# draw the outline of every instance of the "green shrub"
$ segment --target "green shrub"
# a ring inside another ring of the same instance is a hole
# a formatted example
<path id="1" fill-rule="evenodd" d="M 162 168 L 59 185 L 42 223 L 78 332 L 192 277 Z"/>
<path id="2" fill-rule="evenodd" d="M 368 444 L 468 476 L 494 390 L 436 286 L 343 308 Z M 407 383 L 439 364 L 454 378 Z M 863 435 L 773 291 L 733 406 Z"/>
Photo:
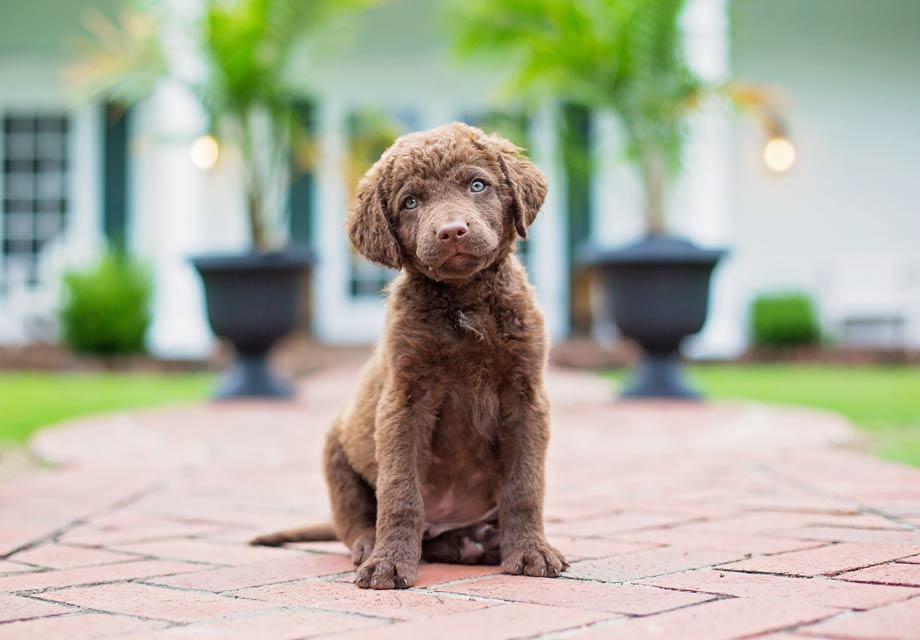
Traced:
<path id="1" fill-rule="evenodd" d="M 814 305 L 810 296 L 804 293 L 776 293 L 759 295 L 751 304 L 750 320 L 751 338 L 755 345 L 765 347 L 777 347 L 814 344 L 820 340 L 820 329 Z"/>
<path id="2" fill-rule="evenodd" d="M 64 274 L 64 303 L 59 314 L 64 339 L 75 351 L 99 354 L 123 354 L 143 351 L 145 334 L 150 322 L 150 303 L 152 284 L 148 270 L 135 260 L 110 252 L 94 267 L 84 271 L 74 271 Z"/>

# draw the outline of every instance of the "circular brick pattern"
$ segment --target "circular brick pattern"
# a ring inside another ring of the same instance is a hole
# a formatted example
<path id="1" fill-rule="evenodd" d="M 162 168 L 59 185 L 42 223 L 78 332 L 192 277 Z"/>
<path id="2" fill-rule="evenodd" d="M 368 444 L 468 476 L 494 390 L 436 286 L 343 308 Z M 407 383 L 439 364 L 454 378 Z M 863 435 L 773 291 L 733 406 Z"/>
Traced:
<path id="1" fill-rule="evenodd" d="M 877 631 L 886 638 L 920 625 L 920 471 L 876 460 L 853 449 L 855 433 L 840 417 L 821 412 L 744 403 L 614 402 L 610 387 L 597 376 L 552 369 L 547 378 L 553 405 L 552 437 L 547 468 L 546 528 L 551 541 L 567 554 L 573 567 L 559 580 L 500 576 L 493 567 L 421 566 L 418 589 L 397 593 L 365 592 L 352 586 L 350 561 L 339 543 L 302 544 L 280 550 L 245 546 L 252 534 L 328 518 L 328 504 L 320 470 L 320 448 L 327 426 L 354 389 L 356 367 L 330 368 L 302 382 L 296 400 L 286 403 L 234 402 L 104 415 L 75 421 L 37 434 L 31 446 L 53 468 L 21 474 L 0 487 L 0 638 L 121 636 L 133 638 L 295 638 L 336 633 L 339 638 L 389 637 L 508 638 L 570 633 L 575 637 L 739 637 L 769 633 L 860 638 Z"/>

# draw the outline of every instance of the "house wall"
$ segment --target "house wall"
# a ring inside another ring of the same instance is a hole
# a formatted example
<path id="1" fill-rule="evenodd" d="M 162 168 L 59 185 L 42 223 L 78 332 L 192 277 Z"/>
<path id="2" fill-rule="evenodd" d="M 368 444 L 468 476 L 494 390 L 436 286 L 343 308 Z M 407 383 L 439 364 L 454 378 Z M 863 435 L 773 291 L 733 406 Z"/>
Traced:
<path id="1" fill-rule="evenodd" d="M 728 353 L 744 345 L 743 325 L 748 304 L 753 295 L 765 290 L 796 288 L 814 293 L 821 307 L 826 331 L 839 337 L 842 317 L 857 314 L 902 313 L 909 319 L 908 338 L 915 347 L 920 343 L 920 122 L 920 4 L 914 0 L 807 0 L 736 0 L 732 5 L 732 67 L 736 80 L 777 84 L 787 96 L 789 135 L 797 147 L 798 159 L 789 174 L 771 175 L 761 163 L 762 134 L 751 120 L 736 118 L 731 156 L 730 223 L 733 255 L 720 275 L 735 330 L 723 336 L 723 346 Z"/>
<path id="2" fill-rule="evenodd" d="M 359 19 L 350 38 L 337 40 L 331 36 L 326 53 L 319 60 L 304 56 L 303 70 L 294 73 L 318 99 L 318 132 L 322 159 L 317 169 L 317 196 L 314 237 L 318 258 L 314 282 L 314 330 L 318 338 L 330 342 L 365 342 L 373 340 L 383 327 L 383 300 L 353 297 L 348 290 L 349 248 L 342 229 L 349 193 L 343 176 L 346 121 L 349 113 L 370 109 L 415 115 L 414 127 L 423 129 L 458 120 L 465 114 L 502 106 L 502 71 L 495 63 L 461 63 L 451 54 L 440 10 L 443 3 L 417 0 L 395 0 L 371 9 Z M 547 107 L 532 114 L 530 132 L 533 148 L 527 152 L 544 169 L 554 187 L 531 232 L 530 275 L 546 313 L 550 333 L 561 337 L 567 330 L 567 283 L 564 258 L 565 245 L 561 177 L 554 130 L 555 111 Z"/>
<path id="3" fill-rule="evenodd" d="M 70 200 L 64 231 L 45 249 L 39 273 L 47 275 L 46 284 L 36 290 L 7 282 L 0 289 L 0 342 L 19 342 L 54 335 L 48 319 L 53 317 L 58 304 L 57 274 L 68 267 L 86 264 L 98 255 L 103 245 L 101 230 L 101 136 L 102 114 L 98 105 L 79 103 L 67 90 L 63 74 L 74 39 L 81 29 L 79 20 L 90 4 L 109 11 L 115 2 L 55 2 L 51 0 L 36 0 L 25 3 L 9 2 L 0 5 L 0 114 L 30 112 L 66 112 L 69 120 L 67 191 Z M 0 198 L 4 186 L 0 180 Z"/>

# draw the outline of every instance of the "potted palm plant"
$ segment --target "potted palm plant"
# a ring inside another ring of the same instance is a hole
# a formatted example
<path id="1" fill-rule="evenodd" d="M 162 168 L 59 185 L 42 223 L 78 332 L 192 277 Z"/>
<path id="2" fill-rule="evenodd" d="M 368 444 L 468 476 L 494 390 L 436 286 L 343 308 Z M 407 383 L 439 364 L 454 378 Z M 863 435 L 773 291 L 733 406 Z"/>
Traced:
<path id="1" fill-rule="evenodd" d="M 636 168 L 643 192 L 646 235 L 638 242 L 617 250 L 585 249 L 582 258 L 597 269 L 606 291 L 606 309 L 625 336 L 635 339 L 642 346 L 643 358 L 624 395 L 628 397 L 697 397 L 698 393 L 683 380 L 678 349 L 683 338 L 701 330 L 707 316 L 710 276 L 725 251 L 704 249 L 666 231 L 666 193 L 678 171 L 688 128 L 688 117 L 710 93 L 734 94 L 728 85 L 711 86 L 700 79 L 687 65 L 679 20 L 684 0 L 465 0 L 458 15 L 460 51 L 500 53 L 516 67 L 514 89 L 536 94 L 550 95 L 596 110 L 608 110 L 617 116 L 626 144 L 626 156 Z M 749 103 L 758 93 L 748 88 L 737 94 Z"/>
<path id="2" fill-rule="evenodd" d="M 176 52 L 176 17 L 132 9 L 125 12 L 119 22 L 110 22 L 98 14 L 90 24 L 93 39 L 81 61 L 73 69 L 73 77 L 84 93 L 128 105 L 148 97 L 165 78 L 185 84 L 198 99 L 209 121 L 209 135 L 198 140 L 193 150 L 205 164 L 216 160 L 219 148 L 233 149 L 238 157 L 251 247 L 246 253 L 197 256 L 191 260 L 203 279 L 209 321 L 215 333 L 235 345 L 236 358 L 217 390 L 217 398 L 290 396 L 291 387 L 270 373 L 266 357 L 272 345 L 294 328 L 300 306 L 301 282 L 313 259 L 307 251 L 287 248 L 283 224 L 292 155 L 306 138 L 299 107 L 305 98 L 289 79 L 294 53 L 329 26 L 331 19 L 369 4 L 368 0 L 204 0 L 201 17 L 187 30 L 189 50 Z"/>

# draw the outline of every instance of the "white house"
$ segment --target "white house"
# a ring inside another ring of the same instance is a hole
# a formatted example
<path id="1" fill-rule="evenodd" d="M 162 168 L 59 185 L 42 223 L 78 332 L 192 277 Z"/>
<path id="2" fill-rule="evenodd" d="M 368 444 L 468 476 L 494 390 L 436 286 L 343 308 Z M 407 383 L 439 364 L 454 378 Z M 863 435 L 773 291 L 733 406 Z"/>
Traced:
<path id="1" fill-rule="evenodd" d="M 773 173 L 763 165 L 764 135 L 756 123 L 714 103 L 697 117 L 682 179 L 669 201 L 672 227 L 704 245 L 730 247 L 732 252 L 714 280 L 711 320 L 690 348 L 697 356 L 731 356 L 744 349 L 746 307 L 757 292 L 801 288 L 816 296 L 828 329 L 845 339 L 920 347 L 920 118 L 920 4 L 911 0 L 734 0 L 689 0 L 684 21 L 692 65 L 710 81 L 728 77 L 779 85 L 788 97 L 787 123 L 797 156 L 787 173 Z M 0 5 L 0 149 L 4 174 L 0 183 L 0 342 L 23 342 L 53 336 L 58 274 L 67 266 L 89 263 L 113 235 L 152 265 L 157 281 L 149 348 L 163 356 L 201 357 L 214 346 L 203 312 L 202 289 L 187 256 L 206 251 L 239 249 L 247 245 L 242 203 L 232 162 L 221 162 L 208 172 L 194 167 L 189 148 L 205 127 L 198 105 L 180 87 L 167 85 L 124 117 L 116 117 L 102 104 L 74 106 L 60 75 L 73 54 L 68 41 L 81 31 L 80 16 L 90 5 L 113 12 L 117 0 L 32 0 Z M 505 70 L 492 64 L 459 62 L 453 57 L 439 17 L 438 1 L 390 0 L 355 20 L 351 36 L 321 61 L 303 69 L 303 82 L 312 97 L 311 119 L 320 159 L 296 192 L 290 222 L 293 241 L 309 244 L 319 255 L 313 278 L 312 332 L 320 341 L 371 342 L 381 327 L 383 308 L 378 285 L 387 275 L 354 257 L 341 230 L 349 190 L 345 160 L 355 115 L 379 111 L 408 131 L 460 119 L 477 122 L 496 110 L 516 108 L 500 99 Z M 617 123 L 608 113 L 578 114 L 550 102 L 524 115 L 529 152 L 547 173 L 552 189 L 526 248 L 529 269 L 555 339 L 583 329 L 583 279 L 571 267 L 574 248 L 583 241 L 617 246 L 641 233 L 638 190 L 630 169 L 620 161 Z M 588 184 L 570 178 L 561 159 L 558 129 L 562 117 L 580 118 L 585 141 L 598 162 Z M 176 16 L 193 16 L 200 0 L 168 0 Z"/>

